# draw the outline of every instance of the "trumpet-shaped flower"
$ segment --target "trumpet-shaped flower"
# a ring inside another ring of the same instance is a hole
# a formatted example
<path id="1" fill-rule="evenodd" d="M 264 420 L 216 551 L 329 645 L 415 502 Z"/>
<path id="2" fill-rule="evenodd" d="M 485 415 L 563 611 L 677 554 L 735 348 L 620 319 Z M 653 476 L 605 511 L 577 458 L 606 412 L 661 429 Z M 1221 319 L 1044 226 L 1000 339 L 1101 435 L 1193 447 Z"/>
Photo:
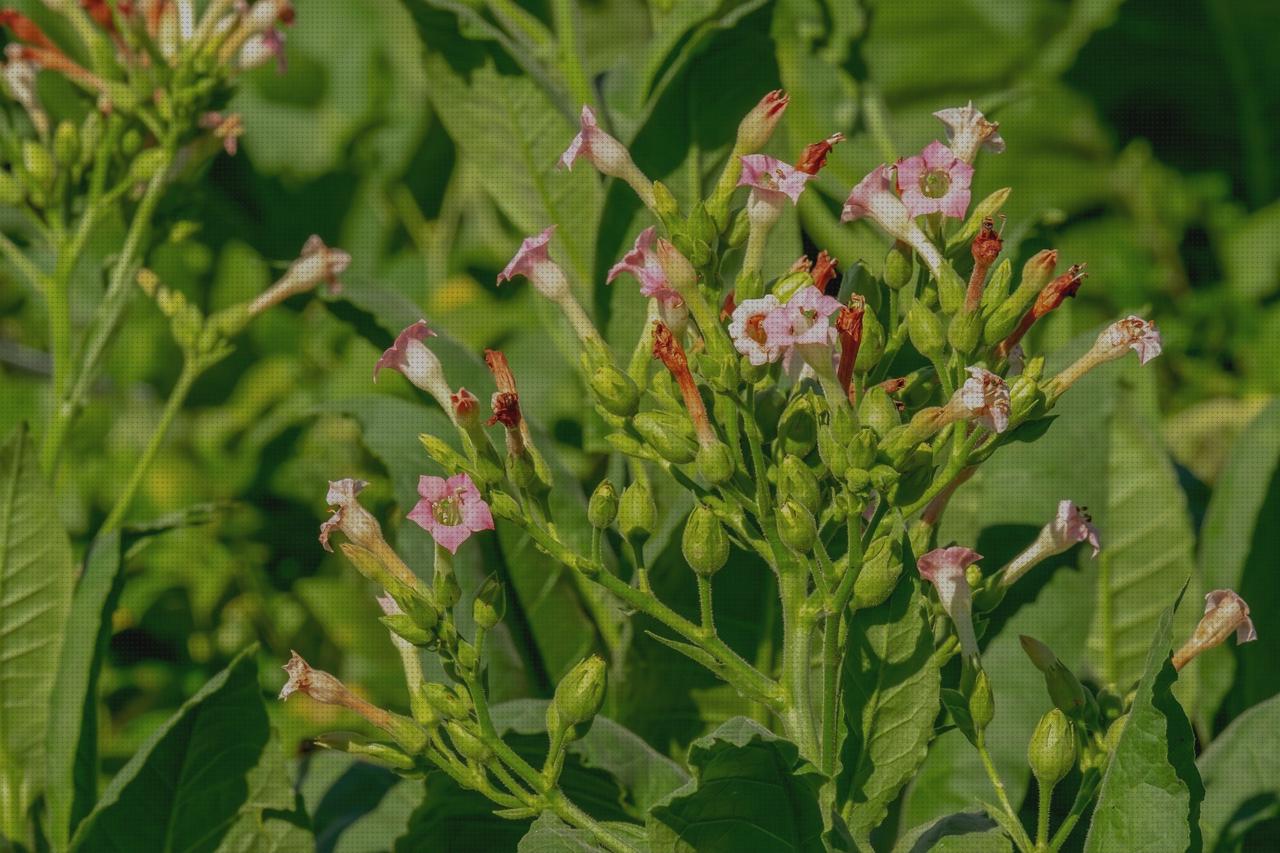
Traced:
<path id="1" fill-rule="evenodd" d="M 330 481 L 326 499 L 327 503 L 333 510 L 333 515 L 320 526 L 319 541 L 326 551 L 333 551 L 329 541 L 334 530 L 340 530 L 354 543 L 368 550 L 384 541 L 378 521 L 359 503 L 357 495 L 369 484 L 365 481 L 346 477 L 337 481 Z"/>
<path id="2" fill-rule="evenodd" d="M 971 100 L 966 106 L 949 108 L 937 111 L 933 115 L 945 124 L 948 144 L 962 162 L 972 164 L 980 147 L 995 153 L 1003 153 L 1006 144 L 998 132 L 999 125 L 986 119 L 982 112 L 976 109 Z"/>
<path id="3" fill-rule="evenodd" d="M 952 420 L 965 420 L 977 422 L 996 433 L 1003 433 L 1008 427 L 1011 405 L 1008 387 L 1002 378 L 980 367 L 968 367 L 969 377 L 952 397 L 946 408 Z"/>
<path id="4" fill-rule="evenodd" d="M 420 478 L 418 490 L 421 498 L 407 516 L 429 532 L 437 543 L 454 554 L 460 545 L 475 532 L 494 529 L 494 522 L 490 509 L 472 480 L 466 473 L 459 473 L 447 479 L 425 475 Z"/>
<path id="5" fill-rule="evenodd" d="M 1173 656 L 1173 666 L 1179 670 L 1201 653 L 1222 644 L 1231 634 L 1235 633 L 1237 645 L 1257 640 L 1257 632 L 1251 619 L 1249 606 L 1238 594 L 1229 589 L 1219 589 L 1206 594 L 1204 615 L 1190 638 Z"/>
<path id="6" fill-rule="evenodd" d="M 496 279 L 499 284 L 521 275 L 525 276 L 542 295 L 558 303 L 572 294 L 567 277 L 562 269 L 549 255 L 549 244 L 557 226 L 552 225 L 540 233 L 524 239 L 515 254 Z"/>
<path id="7" fill-rule="evenodd" d="M 665 304 L 674 305 L 682 301 L 681 296 L 670 284 L 654 250 L 656 239 L 656 227 L 648 227 L 637 236 L 633 249 L 610 269 L 606 281 L 611 284 L 622 273 L 630 273 L 640 284 L 640 292 L 643 296 L 657 299 Z"/>
<path id="8" fill-rule="evenodd" d="M 788 342 L 785 337 L 773 338 L 765 324 L 769 317 L 781 308 L 782 304 L 774 294 L 768 294 L 761 298 L 746 300 L 734 307 L 729 328 L 729 332 L 737 351 L 748 358 L 751 364 L 757 366 L 778 361 L 782 356 Z"/>
<path id="9" fill-rule="evenodd" d="M 842 210 L 841 221 L 848 222 L 863 218 L 869 218 L 888 234 L 910 246 L 920 257 L 935 276 L 940 275 L 944 262 L 940 253 L 914 221 L 913 215 L 896 193 L 890 167 L 882 164 L 870 172 L 850 193 Z"/>
<path id="10" fill-rule="evenodd" d="M 1069 500 L 1061 500 L 1055 515 L 1041 530 L 1034 541 L 1007 565 L 1000 576 L 1000 585 L 1009 587 L 1036 565 L 1050 557 L 1065 552 L 1078 543 L 1086 541 L 1092 549 L 1092 555 L 1096 558 L 1100 550 L 1099 533 L 1086 511 Z"/>
<path id="11" fill-rule="evenodd" d="M 1119 358 L 1127 348 L 1138 354 L 1140 364 L 1144 365 L 1162 353 L 1162 339 L 1153 322 L 1132 315 L 1109 326 L 1098 339 L 1097 347 L 1110 358 Z"/>
<path id="12" fill-rule="evenodd" d="M 768 194 L 766 198 L 780 200 L 780 196 L 785 196 L 791 200 L 793 204 L 798 202 L 799 197 L 812 175 L 770 156 L 761 154 L 742 156 L 742 172 L 738 185 L 751 187 L 754 193 Z"/>
<path id="13" fill-rule="evenodd" d="M 920 575 L 935 586 L 939 599 L 955 627 L 962 651 L 966 657 L 976 658 L 980 655 L 972 620 L 972 599 L 967 577 L 967 568 L 982 559 L 982 555 L 966 547 L 954 546 L 933 550 L 921 555 L 916 562 Z"/>
<path id="14" fill-rule="evenodd" d="M 935 213 L 951 218 L 964 218 L 970 201 L 970 186 L 973 174 L 973 167 L 959 158 L 946 146 L 934 140 L 919 155 L 899 160 L 896 169 L 897 184 L 903 202 L 913 217 Z"/>

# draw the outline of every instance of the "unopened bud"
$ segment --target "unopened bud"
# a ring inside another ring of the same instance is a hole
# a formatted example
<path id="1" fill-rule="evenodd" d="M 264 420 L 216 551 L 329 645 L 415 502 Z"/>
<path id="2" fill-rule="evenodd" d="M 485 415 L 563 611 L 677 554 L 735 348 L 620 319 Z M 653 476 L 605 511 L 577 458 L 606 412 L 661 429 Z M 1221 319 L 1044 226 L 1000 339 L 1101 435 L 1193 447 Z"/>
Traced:
<path id="1" fill-rule="evenodd" d="M 859 430 L 850 442 L 846 454 L 849 465 L 853 468 L 869 469 L 874 461 L 878 444 L 876 435 L 871 427 L 867 426 Z"/>
<path id="2" fill-rule="evenodd" d="M 817 435 L 817 421 L 810 395 L 804 394 L 794 397 L 783 412 L 778 422 L 777 437 L 781 444 L 783 452 L 802 457 L 806 456 L 816 447 Z"/>
<path id="3" fill-rule="evenodd" d="M 612 482 L 606 479 L 601 481 L 594 490 L 589 501 L 587 512 L 589 522 L 594 528 L 602 530 L 610 526 L 618 516 L 619 504 L 617 492 Z"/>
<path id="4" fill-rule="evenodd" d="M 821 487 L 812 469 L 799 458 L 793 455 L 788 455 L 783 460 L 778 473 L 778 493 L 781 498 L 794 500 L 811 513 L 816 513 L 821 509 L 822 501 Z"/>
<path id="5" fill-rule="evenodd" d="M 735 216 L 726 235 L 726 243 L 729 248 L 738 248 L 746 242 L 750 232 L 750 219 L 744 206 Z"/>
<path id="6" fill-rule="evenodd" d="M 901 424 L 901 416 L 896 404 L 885 390 L 878 386 L 873 386 L 864 393 L 858 407 L 859 421 L 872 429 L 879 436 L 884 436 L 892 429 Z"/>
<path id="7" fill-rule="evenodd" d="M 22 145 L 22 160 L 24 168 L 36 187 L 48 187 L 53 181 L 57 170 L 53 159 L 45 148 L 38 142 L 34 140 L 25 140 Z"/>
<path id="8" fill-rule="evenodd" d="M 862 322 L 862 338 L 855 364 L 855 373 L 866 374 L 877 366 L 884 354 L 886 345 L 886 336 L 884 327 L 875 312 L 868 307 L 863 313 Z"/>
<path id="9" fill-rule="evenodd" d="M 470 702 L 454 694 L 448 687 L 440 683 L 428 682 L 422 685 L 419 691 L 426 702 L 432 709 L 444 719 L 467 719 L 472 711 Z"/>
<path id="10" fill-rule="evenodd" d="M 898 540 L 887 537 L 881 537 L 872 541 L 864 555 L 863 564 L 854 584 L 854 603 L 857 609 L 868 609 L 879 605 L 888 599 L 893 592 L 903 571 L 903 565 L 901 557 L 901 544 Z"/>
<path id="11" fill-rule="evenodd" d="M 1010 420 L 1014 423 L 1020 423 L 1036 412 L 1038 406 L 1042 405 L 1045 398 L 1036 380 L 1029 377 L 1025 373 L 1016 377 L 1010 386 Z"/>
<path id="12" fill-rule="evenodd" d="M 896 290 L 900 290 L 912 281 L 914 271 L 913 267 L 914 259 L 913 252 L 910 246 L 900 241 L 896 241 L 887 254 L 884 266 L 884 282 L 887 287 Z"/>
<path id="13" fill-rule="evenodd" d="M 151 148 L 138 154 L 134 159 L 129 169 L 128 180 L 132 183 L 145 183 L 149 182 L 168 165 L 168 154 L 160 148 Z"/>
<path id="14" fill-rule="evenodd" d="M 948 327 L 948 343 L 958 352 L 967 357 L 975 351 L 982 338 L 983 322 L 979 311 L 968 312 L 960 311 L 954 315 Z"/>
<path id="15" fill-rule="evenodd" d="M 606 664 L 599 655 L 592 655 L 575 666 L 558 684 L 552 701 L 559 724 L 566 729 L 572 728 L 591 721 L 599 711 L 603 703 L 606 685 Z"/>
<path id="16" fill-rule="evenodd" d="M 933 361 L 942 360 L 946 340 L 940 319 L 921 302 L 917 301 L 912 306 L 907 317 L 909 337 L 914 347 L 927 358 Z"/>
<path id="17" fill-rule="evenodd" d="M 53 144 L 54 157 L 58 164 L 65 168 L 77 163 L 80 156 L 80 145 L 78 129 L 75 123 L 65 120 L 59 123 L 55 132 Z"/>
<path id="18" fill-rule="evenodd" d="M 1012 274 L 1012 264 L 1010 259 L 1006 258 L 1000 263 L 990 275 L 982 295 L 981 310 L 984 316 L 989 316 L 1007 297 Z"/>
<path id="19" fill-rule="evenodd" d="M 478 626 L 486 630 L 491 629 L 502 619 L 505 613 L 506 600 L 504 588 L 500 581 L 491 576 L 484 581 L 477 593 L 473 603 L 473 619 Z"/>
<path id="20" fill-rule="evenodd" d="M 773 286 L 773 293 L 783 302 L 789 301 L 795 294 L 804 289 L 813 286 L 814 282 L 808 270 L 794 270 L 781 277 Z"/>
<path id="21" fill-rule="evenodd" d="M 1055 708 L 1042 717 L 1034 732 L 1028 747 L 1028 761 L 1035 777 L 1043 784 L 1052 787 L 1066 777 L 1075 766 L 1077 759 L 1077 741 L 1073 726 L 1061 710 Z"/>
<path id="22" fill-rule="evenodd" d="M 981 732 L 985 730 L 994 717 L 995 709 L 993 695 L 989 679 L 984 670 L 978 670 L 968 702 L 969 711 L 976 731 Z"/>
<path id="23" fill-rule="evenodd" d="M 780 538 L 786 546 L 799 553 L 806 554 L 812 551 L 817 538 L 817 529 L 814 516 L 797 501 L 788 499 L 779 506 L 777 513 L 778 530 Z"/>
<path id="24" fill-rule="evenodd" d="M 637 410 L 639 399 L 639 391 L 633 380 L 611 363 L 605 363 L 597 367 L 591 376 L 590 385 L 601 406 L 610 413 L 622 417 L 631 417 Z"/>
<path id="25" fill-rule="evenodd" d="M 728 537 L 723 527 L 711 509 L 699 503 L 691 513 L 686 522 L 682 538 L 682 551 L 687 563 L 696 574 L 709 577 L 722 568 L 728 561 L 730 550 Z"/>
<path id="26" fill-rule="evenodd" d="M 633 425 L 649 445 L 668 461 L 677 464 L 686 464 L 694 461 L 698 451 L 698 444 L 692 426 L 686 417 L 669 412 L 659 411 L 647 411 L 634 416 Z"/>
<path id="27" fill-rule="evenodd" d="M 1019 638 L 1024 651 L 1034 664 L 1044 675 L 1047 691 L 1056 708 L 1072 718 L 1093 726 L 1097 723 L 1098 711 L 1096 700 L 1066 665 L 1062 663 L 1048 646 L 1024 634 Z"/>
<path id="28" fill-rule="evenodd" d="M 700 445 L 696 457 L 696 467 L 700 476 L 709 483 L 713 485 L 718 485 L 726 482 L 732 477 L 736 467 L 731 456 L 728 446 L 718 440 Z"/>
<path id="29" fill-rule="evenodd" d="M 679 216 L 679 204 L 667 186 L 659 181 L 653 181 L 653 188 L 656 212 L 662 217 L 673 220 Z"/>
<path id="30" fill-rule="evenodd" d="M 1114 754 L 1126 726 L 1129 720 L 1129 714 L 1125 714 L 1112 722 L 1105 735 L 1104 744 L 1106 749 L 1109 754 Z"/>
<path id="31" fill-rule="evenodd" d="M 1024 266 L 1018 287 L 992 313 L 984 330 L 983 339 L 986 344 L 994 345 L 1005 339 L 1014 329 L 1044 287 L 1052 280 L 1058 257 L 1057 250 L 1044 250 L 1031 257 Z"/>
<path id="32" fill-rule="evenodd" d="M 379 617 L 379 621 L 393 633 L 412 645 L 422 647 L 429 646 L 436 638 L 435 633 L 422 627 L 410 616 L 404 613 L 395 613 Z"/>
<path id="33" fill-rule="evenodd" d="M 491 760 L 493 755 L 489 747 L 481 740 L 465 728 L 458 722 L 452 720 L 447 722 L 445 728 L 454 747 L 464 758 L 481 763 L 485 763 Z"/>
<path id="34" fill-rule="evenodd" d="M 739 126 L 734 151 L 738 155 L 747 155 L 761 150 L 771 137 L 789 102 L 789 95 L 781 89 L 767 93 L 760 101 L 744 118 Z"/>
<path id="35" fill-rule="evenodd" d="M 656 526 L 657 509 L 649 489 L 642 481 L 635 481 L 624 490 L 620 502 L 618 516 L 620 530 L 628 540 L 642 542 L 647 540 Z"/>

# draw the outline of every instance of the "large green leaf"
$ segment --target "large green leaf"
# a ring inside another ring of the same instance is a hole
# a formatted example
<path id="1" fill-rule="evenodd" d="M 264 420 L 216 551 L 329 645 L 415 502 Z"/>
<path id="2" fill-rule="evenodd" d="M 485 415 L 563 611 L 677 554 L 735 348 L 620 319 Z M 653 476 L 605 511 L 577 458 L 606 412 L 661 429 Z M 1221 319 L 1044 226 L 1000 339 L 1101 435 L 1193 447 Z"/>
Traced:
<path id="1" fill-rule="evenodd" d="M 1232 684 L 1239 659 L 1236 712 L 1278 692 L 1273 663 L 1280 658 L 1280 593 L 1275 582 L 1275 567 L 1280 561 L 1280 526 L 1274 523 L 1280 503 L 1280 403 L 1274 403 L 1253 422 L 1235 444 L 1210 501 L 1203 526 L 1200 564 L 1207 589 L 1228 588 L 1236 590 L 1249 602 L 1260 640 L 1236 650 L 1230 645 L 1209 651 L 1189 665 L 1199 673 L 1204 693 L 1201 718 L 1209 722 Z"/>
<path id="2" fill-rule="evenodd" d="M 962 812 L 946 816 L 926 825 L 915 828 L 905 833 L 894 846 L 893 853 L 1011 853 L 1013 845 L 987 814 Z"/>
<path id="3" fill-rule="evenodd" d="M 1195 734 L 1171 689 L 1178 678 L 1170 660 L 1175 605 L 1168 606 L 1161 617 L 1145 663 L 1144 672 L 1134 696 L 1129 716 L 1103 779 L 1085 845 L 1085 853 L 1113 853 L 1124 849 L 1149 853 L 1197 853 L 1201 848 L 1200 807 L 1205 791 L 1195 764 Z"/>
<path id="4" fill-rule="evenodd" d="M 100 853 L 146 850 L 161 853 L 193 853 L 216 850 L 251 794 L 251 776 L 271 735 L 258 681 L 254 647 L 245 651 L 202 688 L 144 743 L 130 761 L 117 773 L 92 812 L 80 824 L 72 840 L 71 850 Z"/>
<path id="5" fill-rule="evenodd" d="M 4 789 L 5 807 L 0 815 L 0 833 L 22 838 L 21 824 L 33 795 L 41 789 L 45 771 L 45 748 L 50 699 L 57 673 L 53 662 L 58 659 L 71 602 L 75 570 L 70 543 L 59 523 L 57 505 L 42 476 L 25 427 L 19 427 L 0 452 L 0 789 Z"/>
<path id="6" fill-rule="evenodd" d="M 1163 610 L 1194 571 L 1194 541 L 1185 499 L 1168 456 L 1161 443 L 1154 416 L 1142 413 L 1135 394 L 1122 388 L 1109 422 L 1105 511 L 1098 514 L 1107 531 L 1099 561 L 1093 626 L 1089 638 L 1090 664 L 1103 681 L 1123 691 L 1141 675 L 1153 627 L 1159 622 Z M 1178 624 L 1185 625 L 1191 607 Z"/>
<path id="7" fill-rule="evenodd" d="M 750 850 L 754 853 L 816 853 L 826 850 L 822 840 L 823 822 L 818 801 L 819 771 L 800 757 L 798 749 L 753 721 L 740 717 L 729 721 L 712 733 L 692 743 L 689 760 L 696 779 L 676 792 L 666 803 L 656 806 L 650 814 L 650 838 L 654 853 L 727 853 Z"/>
<path id="8" fill-rule="evenodd" d="M 249 793 L 241 809 L 239 817 L 218 846 L 217 853 L 311 853 L 317 846 L 306 816 L 295 793 L 283 750 L 274 732 L 261 754 L 259 765 L 249 773 Z"/>
<path id="9" fill-rule="evenodd" d="M 1201 821 L 1206 851 L 1231 849 L 1231 843 L 1256 822 L 1280 814 L 1280 697 L 1273 697 L 1247 711 L 1216 737 L 1198 759 L 1197 764 L 1206 791 L 1201 811 Z"/>
<path id="10" fill-rule="evenodd" d="M 528 832 L 519 842 L 517 853 L 607 853 L 608 849 L 588 830 L 571 827 L 559 818 L 549 812 L 544 812 L 530 827 Z M 648 849 L 648 843 L 643 828 L 638 825 L 606 822 L 602 825 L 615 836 L 625 840 L 630 847 L 640 853 Z"/>
<path id="11" fill-rule="evenodd" d="M 51 702 L 49 735 L 47 743 L 49 830 L 54 849 L 63 849 L 76 826 L 92 808 L 96 799 L 98 779 L 97 720 L 98 703 L 97 684 L 111 631 L 111 617 L 123 585 L 121 535 L 117 531 L 102 534 L 94 543 L 85 562 L 85 572 L 75 590 L 57 673 L 57 683 Z"/>
<path id="12" fill-rule="evenodd" d="M 844 673 L 844 708 L 849 730 L 843 749 L 844 772 L 840 780 L 841 798 L 846 801 L 842 814 L 856 840 L 866 846 L 871 832 L 882 823 L 891 804 L 924 761 L 939 706 L 940 671 L 933 657 L 933 637 L 924 601 L 917 584 L 914 579 L 901 581 L 890 599 L 878 607 L 858 613 L 852 623 Z"/>

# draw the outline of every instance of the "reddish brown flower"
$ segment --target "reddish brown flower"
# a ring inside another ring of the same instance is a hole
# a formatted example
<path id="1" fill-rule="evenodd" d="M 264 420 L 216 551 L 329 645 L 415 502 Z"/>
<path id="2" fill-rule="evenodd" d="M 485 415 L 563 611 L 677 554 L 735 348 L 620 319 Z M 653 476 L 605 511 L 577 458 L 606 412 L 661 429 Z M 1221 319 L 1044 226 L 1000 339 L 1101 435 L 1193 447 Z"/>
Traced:
<path id="1" fill-rule="evenodd" d="M 824 140 L 807 146 L 795 166 L 796 170 L 811 175 L 815 175 L 825 166 L 828 155 L 834 146 L 845 139 L 842 133 L 837 132 Z"/>
<path id="2" fill-rule="evenodd" d="M 979 307 L 989 268 L 1002 249 L 1002 239 L 995 229 L 993 220 L 989 217 L 983 220 L 979 233 L 971 243 L 971 252 L 975 262 L 967 288 L 965 308 L 967 313 L 971 313 Z"/>
<path id="3" fill-rule="evenodd" d="M 710 423 L 701 394 L 689 369 L 687 357 L 683 349 L 668 327 L 662 323 L 656 323 L 654 331 L 653 353 L 655 357 L 662 361 L 677 383 L 701 445 L 715 444 L 719 439 Z"/>
<path id="4" fill-rule="evenodd" d="M 1076 295 L 1085 277 L 1083 264 L 1073 264 L 1067 272 L 1051 281 L 1041 291 L 1032 307 L 1023 317 L 1018 326 L 997 348 L 997 355 L 1003 358 L 1008 356 L 1034 324 L 1038 320 L 1060 306 L 1065 299 Z"/>
<path id="5" fill-rule="evenodd" d="M 837 371 L 837 378 L 852 404 L 856 399 L 856 389 L 852 382 L 854 368 L 862 340 L 865 300 L 860 296 L 855 294 L 851 298 L 849 306 L 841 308 L 837 314 L 835 323 L 841 346 L 840 356 Z"/>
<path id="6" fill-rule="evenodd" d="M 835 294 L 828 292 L 828 285 L 838 281 L 837 261 L 824 250 L 819 253 L 817 260 L 813 265 L 811 275 L 814 281 L 814 286 L 829 296 L 834 296 Z"/>

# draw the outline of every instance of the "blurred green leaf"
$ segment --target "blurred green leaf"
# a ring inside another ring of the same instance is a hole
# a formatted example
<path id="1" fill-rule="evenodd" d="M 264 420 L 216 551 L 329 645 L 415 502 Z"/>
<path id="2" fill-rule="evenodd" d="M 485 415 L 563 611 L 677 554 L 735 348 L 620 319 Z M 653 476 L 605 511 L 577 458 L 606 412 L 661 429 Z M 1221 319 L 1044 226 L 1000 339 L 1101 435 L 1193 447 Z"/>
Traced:
<path id="1" fill-rule="evenodd" d="M 986 814 L 965 812 L 949 815 L 927 825 L 915 828 L 905 833 L 893 848 L 893 853 L 1012 853 L 1013 847 L 1011 842 Z"/>
<path id="2" fill-rule="evenodd" d="M 801 758 L 796 747 L 749 719 L 738 717 L 725 724 L 692 744 L 688 761 L 696 778 L 651 811 L 649 826 L 653 853 L 727 853 L 748 850 L 764 853 L 791 851 L 817 853 L 826 849 L 822 841 L 823 821 L 817 800 L 820 776 L 817 770 Z M 758 806 L 767 797 L 776 807 L 764 810 Z"/>
<path id="3" fill-rule="evenodd" d="M 54 496 L 44 481 L 26 426 L 18 427 L 0 451 L 0 782 L 11 801 L 5 805 L 1 830 L 15 838 L 23 838 L 22 824 L 10 825 L 9 819 L 23 820 L 33 797 L 44 788 L 46 736 L 49 723 L 49 705 L 57 674 L 56 666 L 75 581 L 75 568 L 70 543 L 59 522 Z"/>
<path id="4" fill-rule="evenodd" d="M 250 773 L 257 766 L 270 733 L 257 675 L 256 647 L 249 648 L 189 699 L 167 722 L 156 731 L 111 781 L 94 809 L 79 826 L 70 845 L 73 851 L 132 851 L 144 849 L 167 853 L 214 851 L 230 829 L 250 794 Z"/>
<path id="5" fill-rule="evenodd" d="M 1255 823 L 1280 814 L 1280 697 L 1274 697 L 1249 709 L 1216 737 L 1198 759 L 1197 766 L 1204 783 L 1205 795 L 1200 815 L 1206 850 L 1213 851 L 1235 849 L 1233 845 Z"/>

